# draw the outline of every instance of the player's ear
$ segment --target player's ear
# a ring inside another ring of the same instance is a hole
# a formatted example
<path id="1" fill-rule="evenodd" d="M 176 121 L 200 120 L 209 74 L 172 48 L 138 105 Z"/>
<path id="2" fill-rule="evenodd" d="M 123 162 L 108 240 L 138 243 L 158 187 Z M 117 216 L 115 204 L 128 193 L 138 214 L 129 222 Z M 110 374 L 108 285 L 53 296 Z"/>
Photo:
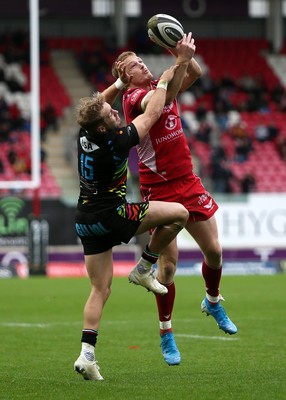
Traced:
<path id="1" fill-rule="evenodd" d="M 102 133 L 106 132 L 106 127 L 104 125 L 100 125 L 97 127 L 97 131 L 100 133 Z"/>

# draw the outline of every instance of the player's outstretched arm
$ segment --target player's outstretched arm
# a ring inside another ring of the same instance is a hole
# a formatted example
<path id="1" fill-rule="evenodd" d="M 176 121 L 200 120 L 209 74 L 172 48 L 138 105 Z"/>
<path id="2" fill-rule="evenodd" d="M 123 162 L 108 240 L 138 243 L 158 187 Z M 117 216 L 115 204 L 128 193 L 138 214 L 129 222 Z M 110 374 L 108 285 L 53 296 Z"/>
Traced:
<path id="1" fill-rule="evenodd" d="M 148 102 L 145 112 L 134 119 L 132 122 L 135 126 L 137 130 L 140 140 L 145 137 L 145 136 L 153 125 L 160 117 L 162 112 L 165 105 L 166 98 L 166 94 L 168 87 L 169 82 L 173 79 L 175 71 L 178 67 L 176 64 L 163 72 L 157 85 L 157 89 L 153 92 L 152 96 Z"/>
<path id="2" fill-rule="evenodd" d="M 177 70 L 173 80 L 169 85 L 167 97 L 167 101 L 171 102 L 175 98 L 179 92 L 182 92 L 186 90 L 202 75 L 202 71 L 200 66 L 194 57 L 196 47 L 192 33 L 188 33 L 187 35 L 185 34 L 182 40 L 178 42 L 176 48 L 168 49 L 170 53 L 176 57 L 176 63 L 180 65 L 180 68 Z"/>
<path id="3" fill-rule="evenodd" d="M 115 101 L 120 92 L 127 86 L 131 79 L 131 76 L 127 75 L 126 68 L 122 62 L 117 62 L 116 65 L 118 70 L 119 76 L 117 80 L 111 85 L 102 92 L 103 95 L 106 102 L 112 105 Z"/>

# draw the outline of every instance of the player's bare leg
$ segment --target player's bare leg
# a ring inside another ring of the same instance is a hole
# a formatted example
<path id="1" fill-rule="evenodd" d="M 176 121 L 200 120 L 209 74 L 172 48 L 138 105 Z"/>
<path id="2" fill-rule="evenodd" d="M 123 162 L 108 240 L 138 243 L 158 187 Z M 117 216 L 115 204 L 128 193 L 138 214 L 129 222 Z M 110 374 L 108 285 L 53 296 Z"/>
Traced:
<path id="1" fill-rule="evenodd" d="M 158 311 L 161 343 L 162 353 L 166 363 L 171 366 L 180 364 L 181 360 L 181 356 L 176 343 L 172 325 L 172 314 L 175 298 L 176 289 L 174 279 L 178 257 L 178 252 L 176 240 L 173 240 L 162 252 L 158 261 L 158 270 L 157 279 L 168 288 L 168 293 L 163 296 L 156 296 L 157 307 Z"/>
<path id="2" fill-rule="evenodd" d="M 176 237 L 180 230 L 184 227 L 189 215 L 187 210 L 181 205 L 177 203 L 164 203 L 154 201 L 156 202 L 150 202 L 149 206 L 148 213 L 142 222 L 137 232 L 139 234 L 147 231 L 156 226 L 157 227 L 151 237 L 150 241 L 137 264 L 132 270 L 129 275 L 129 281 L 136 284 L 144 287 L 156 294 L 162 295 L 167 293 L 168 289 L 155 278 L 153 265 L 157 262 L 159 256 L 162 250 Z"/>
<path id="3" fill-rule="evenodd" d="M 85 256 L 85 261 L 86 267 L 92 286 L 90 294 L 84 308 L 84 319 L 82 335 L 82 346 L 80 355 L 74 364 L 75 371 L 82 375 L 85 380 L 104 380 L 100 373 L 95 354 L 95 349 L 103 308 L 110 294 L 113 273 L 112 250 L 111 249 L 103 253 Z"/>
<path id="4" fill-rule="evenodd" d="M 217 223 L 214 215 L 211 218 L 205 221 L 192 222 L 188 221 L 186 228 L 196 241 L 204 254 L 204 260 L 202 266 L 202 273 L 205 281 L 206 295 L 201 304 L 201 310 L 208 315 L 212 315 L 216 321 L 219 328 L 223 330 L 225 333 L 234 334 L 237 332 L 237 328 L 234 323 L 230 320 L 220 302 L 224 300 L 220 293 L 220 284 L 222 269 L 222 252 L 218 237 Z"/>

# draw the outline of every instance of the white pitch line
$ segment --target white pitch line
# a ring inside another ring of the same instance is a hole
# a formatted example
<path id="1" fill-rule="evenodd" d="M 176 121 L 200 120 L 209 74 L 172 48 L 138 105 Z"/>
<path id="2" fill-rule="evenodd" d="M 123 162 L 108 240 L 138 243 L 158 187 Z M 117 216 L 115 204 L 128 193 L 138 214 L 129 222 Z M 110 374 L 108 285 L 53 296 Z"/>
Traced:
<path id="1" fill-rule="evenodd" d="M 74 321 L 72 322 L 63 322 L 41 323 L 29 323 L 23 322 L 19 323 L 15 322 L 0 322 L 0 326 L 15 328 L 13 327 L 22 328 L 36 328 L 45 329 L 50 328 L 54 326 L 63 326 L 80 325 L 82 321 Z M 236 337 L 211 336 L 198 335 L 188 334 L 184 334 L 176 333 L 176 337 L 182 337 L 186 338 L 195 339 L 229 341 L 235 341 L 240 339 Z M 112 324 L 116 323 L 117 324 L 126 324 L 131 322 L 129 321 L 105 321 L 105 323 Z"/>
<path id="2" fill-rule="evenodd" d="M 203 339 L 227 341 L 235 341 L 240 339 L 238 338 L 230 337 L 212 336 L 195 335 L 185 334 L 180 334 L 176 333 L 176 337 L 182 337 L 194 339 Z"/>
<path id="3" fill-rule="evenodd" d="M 46 328 L 51 324 L 41 323 L 0 323 L 1 326 L 7 327 L 11 327 L 28 328 Z"/>
<path id="4" fill-rule="evenodd" d="M 24 323 L 10 322 L 6 322 L 0 323 L 0 326 L 7 327 L 29 328 L 49 328 L 53 326 L 58 326 L 77 325 L 82 323 L 79 321 L 77 322 L 68 322 L 48 323 L 28 323 L 22 322 Z"/>

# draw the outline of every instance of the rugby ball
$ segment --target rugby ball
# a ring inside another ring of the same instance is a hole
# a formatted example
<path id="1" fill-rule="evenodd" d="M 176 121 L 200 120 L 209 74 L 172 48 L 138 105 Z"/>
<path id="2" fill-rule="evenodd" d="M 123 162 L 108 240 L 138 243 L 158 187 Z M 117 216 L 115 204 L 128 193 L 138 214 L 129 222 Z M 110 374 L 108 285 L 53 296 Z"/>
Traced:
<path id="1" fill-rule="evenodd" d="M 168 48 L 172 48 L 176 47 L 177 42 L 182 39 L 184 33 L 184 29 L 182 25 L 178 20 L 171 16 L 166 14 L 156 14 L 148 20 L 147 25 L 147 30 L 149 38 L 154 42 L 160 46 Z"/>

